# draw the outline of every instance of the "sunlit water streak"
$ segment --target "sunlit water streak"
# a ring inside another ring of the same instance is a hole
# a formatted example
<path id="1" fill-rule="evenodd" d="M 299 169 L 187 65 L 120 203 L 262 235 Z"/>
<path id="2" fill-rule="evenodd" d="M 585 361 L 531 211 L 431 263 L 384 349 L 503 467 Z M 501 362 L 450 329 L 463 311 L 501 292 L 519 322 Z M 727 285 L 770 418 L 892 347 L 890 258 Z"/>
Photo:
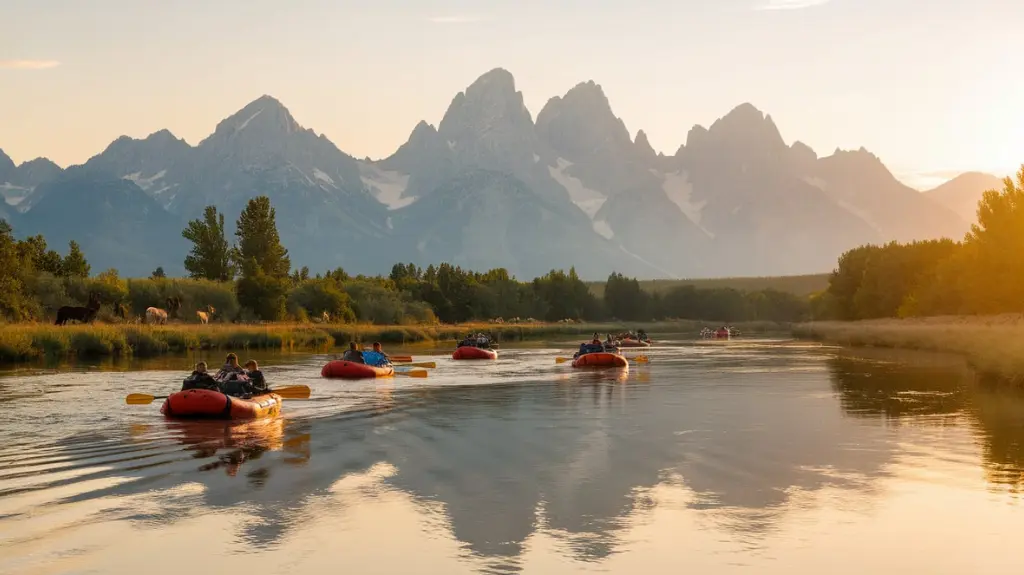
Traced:
<path id="1" fill-rule="evenodd" d="M 162 395 L 178 385 L 193 357 L 127 366 L 98 365 L 16 371 L 0 378 L 0 434 L 0 573 L 176 573 L 244 569 L 259 573 L 513 573 L 520 572 L 723 573 L 1006 572 L 1019 563 L 1012 543 L 1024 527 L 1018 496 L 1024 465 L 1024 400 L 1018 395 L 979 389 L 960 361 L 936 356 L 857 352 L 787 341 L 694 342 L 670 337 L 653 348 L 627 351 L 652 360 L 625 370 L 574 370 L 553 357 L 572 353 L 565 345 L 506 348 L 497 362 L 454 362 L 444 350 L 414 349 L 417 360 L 438 362 L 427 380 L 404 378 L 351 382 L 322 380 L 318 371 L 329 355 L 268 357 L 261 362 L 273 385 L 308 384 L 314 392 L 310 401 L 289 401 L 279 419 L 237 425 L 164 421 L 158 406 L 126 406 L 123 395 L 134 392 Z"/>

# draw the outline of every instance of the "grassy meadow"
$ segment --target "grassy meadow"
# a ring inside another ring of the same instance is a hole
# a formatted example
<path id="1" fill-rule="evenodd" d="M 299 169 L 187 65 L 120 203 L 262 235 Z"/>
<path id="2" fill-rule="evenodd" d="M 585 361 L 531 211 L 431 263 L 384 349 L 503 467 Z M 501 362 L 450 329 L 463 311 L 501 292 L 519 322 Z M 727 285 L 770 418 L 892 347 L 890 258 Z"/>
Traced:
<path id="1" fill-rule="evenodd" d="M 963 356 L 976 371 L 983 382 L 1007 383 L 1024 389 L 1024 314 L 1005 314 L 994 316 L 946 316 L 906 319 L 884 319 L 847 322 L 827 321 L 798 324 L 793 327 L 794 336 L 844 346 L 897 348 L 954 353 Z"/>
<path id="2" fill-rule="evenodd" d="M 698 289 L 720 289 L 729 288 L 741 291 L 751 292 L 770 289 L 803 297 L 822 291 L 828 288 L 829 273 L 787 276 L 743 277 L 703 279 L 659 280 L 640 280 L 639 284 L 644 291 L 655 293 L 665 293 L 673 288 L 690 285 Z M 596 281 L 586 283 L 596 297 L 603 297 L 606 281 Z"/>
<path id="3" fill-rule="evenodd" d="M 249 324 L 213 323 L 209 324 L 173 323 L 161 326 L 130 323 L 101 323 L 60 326 L 41 324 L 16 324 L 0 325 L 0 363 L 18 363 L 50 358 L 122 357 L 151 357 L 169 354 L 184 354 L 194 350 L 226 350 L 327 351 L 354 341 L 364 344 L 379 341 L 386 346 L 403 346 L 420 343 L 454 342 L 472 332 L 490 333 L 499 342 L 587 337 L 594 332 L 615 334 L 626 329 L 644 329 L 650 333 L 698 333 L 705 322 L 681 321 L 642 324 L 564 323 L 500 324 L 472 323 L 453 325 L 395 325 L 284 323 Z M 735 325 L 745 333 L 781 332 L 786 327 L 770 322 L 753 322 Z"/>

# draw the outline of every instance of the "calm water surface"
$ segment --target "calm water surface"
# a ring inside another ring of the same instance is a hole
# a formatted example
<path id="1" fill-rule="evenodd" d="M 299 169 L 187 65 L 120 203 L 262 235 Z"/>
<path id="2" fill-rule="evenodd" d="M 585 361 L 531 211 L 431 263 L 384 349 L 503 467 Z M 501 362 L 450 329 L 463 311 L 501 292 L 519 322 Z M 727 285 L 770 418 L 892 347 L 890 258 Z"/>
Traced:
<path id="1" fill-rule="evenodd" d="M 789 341 L 671 342 L 645 351 L 652 361 L 624 371 L 577 371 L 552 359 L 568 347 L 507 348 L 498 362 L 452 362 L 440 351 L 413 350 L 418 359 L 438 361 L 428 378 L 339 383 L 318 378 L 326 356 L 263 357 L 264 370 L 273 384 L 309 384 L 313 399 L 288 402 L 280 419 L 239 425 L 164 421 L 154 405 L 125 406 L 127 392 L 164 394 L 178 385 L 193 357 L 151 363 L 22 369 L 0 373 L 0 574 L 215 572 L 231 569 L 255 573 L 768 573 L 911 573 L 952 574 L 1020 572 L 1024 513 L 1018 492 L 1024 480 L 1024 397 L 977 388 L 968 370 L 951 358 L 831 349 Z"/>

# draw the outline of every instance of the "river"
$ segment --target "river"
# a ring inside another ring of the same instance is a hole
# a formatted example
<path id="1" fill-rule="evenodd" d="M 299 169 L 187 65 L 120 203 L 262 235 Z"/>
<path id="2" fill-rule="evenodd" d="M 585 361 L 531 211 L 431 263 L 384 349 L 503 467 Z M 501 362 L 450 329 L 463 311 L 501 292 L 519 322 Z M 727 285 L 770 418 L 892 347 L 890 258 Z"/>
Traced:
<path id="1" fill-rule="evenodd" d="M 693 342 L 679 340 L 644 351 L 651 361 L 622 371 L 582 371 L 553 361 L 570 348 L 551 344 L 507 348 L 498 362 L 453 362 L 441 350 L 413 349 L 417 361 L 438 361 L 428 377 L 341 383 L 318 378 L 325 355 L 258 356 L 271 384 L 309 384 L 313 398 L 287 402 L 280 419 L 239 425 L 164 421 L 158 405 L 125 406 L 126 393 L 167 394 L 196 358 L 171 358 L 153 362 L 24 368 L 0 374 L 0 574 L 106 573 L 210 573 L 237 570 L 252 573 L 754 573 L 908 573 L 953 574 L 1015 572 L 1021 562 L 1015 544 L 1024 532 L 1020 489 L 1024 479 L 1024 396 L 979 388 L 960 359 L 918 354 L 855 351 L 790 341 Z"/>

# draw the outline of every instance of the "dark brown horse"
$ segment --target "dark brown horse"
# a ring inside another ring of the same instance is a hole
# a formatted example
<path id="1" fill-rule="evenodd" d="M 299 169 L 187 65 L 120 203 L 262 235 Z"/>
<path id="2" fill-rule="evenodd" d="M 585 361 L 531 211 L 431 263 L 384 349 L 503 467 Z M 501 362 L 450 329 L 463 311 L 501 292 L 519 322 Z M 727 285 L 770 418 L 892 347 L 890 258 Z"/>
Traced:
<path id="1" fill-rule="evenodd" d="M 180 297 L 176 296 L 171 296 L 166 298 L 166 309 L 168 313 L 169 317 L 176 318 L 181 307 L 181 302 Z"/>
<path id="2" fill-rule="evenodd" d="M 100 302 L 97 295 L 91 294 L 87 307 L 69 306 L 64 306 L 58 309 L 56 320 L 54 325 L 66 325 L 68 321 L 74 320 L 83 323 L 91 323 L 95 317 L 100 307 Z"/>

